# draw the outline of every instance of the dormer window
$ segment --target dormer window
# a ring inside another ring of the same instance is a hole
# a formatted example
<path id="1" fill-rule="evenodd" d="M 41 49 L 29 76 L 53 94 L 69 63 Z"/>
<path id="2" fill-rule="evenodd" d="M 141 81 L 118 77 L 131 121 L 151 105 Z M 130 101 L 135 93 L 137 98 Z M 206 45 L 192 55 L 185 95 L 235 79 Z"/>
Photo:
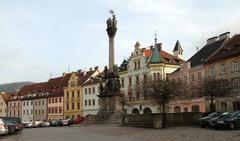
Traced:
<path id="1" fill-rule="evenodd" d="M 239 64 L 237 61 L 233 61 L 235 62 L 232 62 L 232 71 L 238 71 L 240 69 Z"/>

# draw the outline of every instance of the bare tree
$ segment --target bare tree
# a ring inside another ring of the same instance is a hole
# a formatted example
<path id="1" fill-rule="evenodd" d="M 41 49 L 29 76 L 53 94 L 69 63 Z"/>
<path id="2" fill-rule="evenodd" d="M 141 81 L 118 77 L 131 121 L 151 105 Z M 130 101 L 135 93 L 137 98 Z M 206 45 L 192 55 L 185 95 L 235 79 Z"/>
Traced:
<path id="1" fill-rule="evenodd" d="M 226 79 L 221 79 L 209 78 L 204 80 L 204 96 L 210 97 L 210 111 L 213 112 L 215 111 L 215 108 L 214 99 L 218 97 L 223 97 L 230 93 L 231 91 L 232 86 L 230 81 Z"/>
<path id="2" fill-rule="evenodd" d="M 151 78 L 147 81 L 143 82 L 141 87 L 144 95 L 144 97 L 146 97 L 150 100 L 152 100 L 158 103 L 159 106 L 162 107 L 162 127 L 165 128 L 166 126 L 167 119 L 166 116 L 166 106 L 169 102 L 171 100 L 175 98 L 181 94 L 183 89 L 181 89 L 182 85 L 183 84 L 179 81 L 175 81 L 158 79 L 151 79 Z"/>

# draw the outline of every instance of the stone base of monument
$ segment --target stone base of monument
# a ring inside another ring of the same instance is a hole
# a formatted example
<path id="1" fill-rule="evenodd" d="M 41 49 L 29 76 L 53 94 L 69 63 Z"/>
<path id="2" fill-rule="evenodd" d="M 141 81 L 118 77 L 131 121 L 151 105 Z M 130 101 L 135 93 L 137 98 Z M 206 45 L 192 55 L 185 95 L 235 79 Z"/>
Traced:
<path id="1" fill-rule="evenodd" d="M 86 117 L 87 123 L 95 123 L 112 124 L 121 124 L 122 122 L 123 117 L 122 106 L 120 102 L 121 98 L 121 96 L 116 95 L 114 96 L 102 96 L 99 100 L 100 104 L 99 113 L 98 111 L 97 115 L 87 115 Z"/>

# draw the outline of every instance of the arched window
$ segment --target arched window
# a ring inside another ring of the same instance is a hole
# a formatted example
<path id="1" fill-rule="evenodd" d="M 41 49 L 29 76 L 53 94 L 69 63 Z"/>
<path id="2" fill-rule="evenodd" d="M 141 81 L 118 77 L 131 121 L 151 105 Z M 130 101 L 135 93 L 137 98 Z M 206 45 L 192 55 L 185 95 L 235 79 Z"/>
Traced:
<path id="1" fill-rule="evenodd" d="M 58 113 L 58 107 L 55 107 L 55 113 Z"/>
<path id="2" fill-rule="evenodd" d="M 188 112 L 188 107 L 184 107 L 184 112 Z"/>
<path id="3" fill-rule="evenodd" d="M 175 114 L 176 113 L 180 113 L 181 112 L 181 108 L 179 106 L 175 106 L 174 109 Z"/>
<path id="4" fill-rule="evenodd" d="M 139 110 L 136 108 L 132 110 L 132 114 L 139 114 Z"/>
<path id="5" fill-rule="evenodd" d="M 59 113 L 62 113 L 62 106 L 60 106 L 59 109 Z"/>
<path id="6" fill-rule="evenodd" d="M 200 109 L 198 105 L 193 105 L 192 108 L 192 112 L 199 112 L 199 108 Z"/>
<path id="7" fill-rule="evenodd" d="M 54 108 L 52 107 L 51 109 L 52 113 L 51 111 L 52 115 L 54 112 Z"/>
<path id="8" fill-rule="evenodd" d="M 151 114 L 152 112 L 152 110 L 151 109 L 147 107 L 147 108 L 144 109 L 143 113 L 146 114 Z"/>
<path id="9" fill-rule="evenodd" d="M 48 108 L 48 113 L 51 113 L 51 108 Z"/>

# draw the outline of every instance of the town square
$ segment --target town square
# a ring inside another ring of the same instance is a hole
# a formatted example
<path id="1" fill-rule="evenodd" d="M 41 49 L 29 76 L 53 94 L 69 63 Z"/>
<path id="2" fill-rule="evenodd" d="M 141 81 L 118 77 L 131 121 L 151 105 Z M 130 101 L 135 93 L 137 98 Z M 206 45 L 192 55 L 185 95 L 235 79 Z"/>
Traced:
<path id="1" fill-rule="evenodd" d="M 154 141 L 158 140 L 171 141 L 227 141 L 225 140 L 240 141 L 240 48 L 239 7 L 240 3 L 236 0 L 224 1 L 183 1 L 149 0 L 99 1 L 95 0 L 91 1 L 44 1 L 0 1 L 0 63 L 1 67 L 0 80 L 0 140 L 7 141 L 63 141 L 67 140 L 72 141 L 118 140 L 135 141 Z"/>

